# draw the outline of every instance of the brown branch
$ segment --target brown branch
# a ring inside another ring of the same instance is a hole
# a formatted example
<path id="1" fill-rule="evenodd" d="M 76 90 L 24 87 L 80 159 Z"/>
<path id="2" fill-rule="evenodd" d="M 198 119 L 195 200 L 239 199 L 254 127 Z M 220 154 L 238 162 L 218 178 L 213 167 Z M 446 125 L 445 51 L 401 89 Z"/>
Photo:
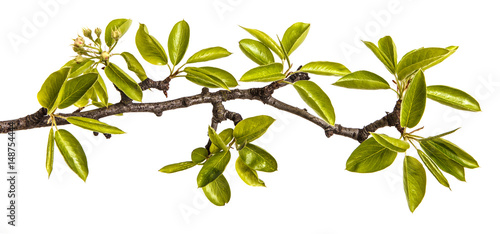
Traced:
<path id="1" fill-rule="evenodd" d="M 59 114 L 64 117 L 71 116 L 78 116 L 96 119 L 123 113 L 138 112 L 150 112 L 160 116 L 165 111 L 189 107 L 195 105 L 206 103 L 221 103 L 229 101 L 242 99 L 251 100 L 257 100 L 281 110 L 295 114 L 323 128 L 327 137 L 334 135 L 341 135 L 362 142 L 369 137 L 369 132 L 373 132 L 380 128 L 387 126 L 396 126 L 401 132 L 402 128 L 399 125 L 400 101 L 398 101 L 393 111 L 382 118 L 371 123 L 362 128 L 352 128 L 344 127 L 339 124 L 332 125 L 302 109 L 287 104 L 272 97 L 273 92 L 277 89 L 287 85 L 285 82 L 274 82 L 266 86 L 259 88 L 224 90 L 214 92 L 210 92 L 205 87 L 200 94 L 162 102 L 148 103 L 121 102 L 107 107 L 75 113 L 65 114 Z M 14 130 L 23 130 L 50 126 L 45 108 L 42 108 L 35 113 L 22 118 L 5 121 L 0 121 L 0 133 L 7 133 L 9 130 L 9 123 L 13 123 L 12 126 Z M 169 78 L 162 81 L 154 81 L 147 79 L 140 84 L 142 89 L 154 88 L 166 92 L 168 89 Z M 236 124 L 242 119 L 240 114 L 225 110 L 217 114 L 218 118 L 225 120 L 230 119 Z M 309 79 L 307 73 L 302 73 L 298 72 L 290 76 L 287 81 L 292 82 Z M 69 124 L 65 119 L 57 119 L 57 125 L 62 125 Z"/>

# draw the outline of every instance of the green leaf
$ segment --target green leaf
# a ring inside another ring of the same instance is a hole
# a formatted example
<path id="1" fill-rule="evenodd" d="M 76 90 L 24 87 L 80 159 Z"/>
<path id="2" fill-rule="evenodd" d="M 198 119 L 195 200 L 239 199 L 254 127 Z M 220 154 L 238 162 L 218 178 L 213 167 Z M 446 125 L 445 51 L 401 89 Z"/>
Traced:
<path id="1" fill-rule="evenodd" d="M 248 143 L 243 149 L 239 150 L 239 155 L 243 162 L 247 165 L 252 169 L 260 171 L 268 172 L 272 172 L 276 171 L 278 166 L 276 161 L 274 157 L 265 150 L 255 145 Z"/>
<path id="2" fill-rule="evenodd" d="M 187 73 L 186 78 L 187 79 L 192 82 L 199 85 L 211 88 L 223 88 L 227 90 L 229 90 L 229 89 L 225 82 L 220 79 L 220 78 L 213 74 L 215 72 L 208 70 L 210 69 L 202 68 L 191 67 L 187 67 L 183 70 Z"/>
<path id="3" fill-rule="evenodd" d="M 105 69 L 105 73 L 109 80 L 114 84 L 129 97 L 134 100 L 138 101 L 142 101 L 142 97 L 143 95 L 142 90 L 138 84 L 126 73 L 120 68 L 116 65 L 110 62 Z"/>
<path id="4" fill-rule="evenodd" d="M 136 74 L 141 81 L 143 81 L 148 78 L 146 74 L 144 69 L 137 59 L 131 53 L 127 52 L 122 52 L 120 55 L 124 58 L 127 64 L 128 69 Z"/>
<path id="5" fill-rule="evenodd" d="M 465 92 L 461 91 L 461 90 L 446 86 L 440 85 L 436 85 L 432 86 L 427 86 L 427 97 L 444 105 L 452 107 L 456 109 L 468 111 L 475 111 L 473 112 L 481 111 L 479 103 L 471 96 Z"/>
<path id="6" fill-rule="evenodd" d="M 198 175 L 197 180 L 198 187 L 203 187 L 215 180 L 223 173 L 226 167 L 230 160 L 231 155 L 229 150 L 216 153 L 212 156 L 205 162 Z"/>
<path id="7" fill-rule="evenodd" d="M 55 72 L 54 72 L 46 79 L 37 95 L 37 98 L 41 106 L 47 108 L 49 114 L 53 112 L 53 110 L 58 107 L 54 105 L 57 99 L 59 93 L 63 85 L 67 78 L 70 68 L 63 68 Z"/>
<path id="8" fill-rule="evenodd" d="M 112 37 L 112 31 L 117 30 L 121 31 L 119 32 L 122 37 L 128 30 L 132 23 L 132 20 L 128 19 L 115 19 L 110 22 L 107 26 L 105 30 L 105 42 L 108 47 L 111 47 L 115 41 Z"/>
<path id="9" fill-rule="evenodd" d="M 390 137 L 390 136 L 383 134 L 378 134 L 373 132 L 369 132 L 375 140 L 380 144 L 385 147 L 396 152 L 405 152 L 410 148 L 410 144 L 406 141 Z"/>
<path id="10" fill-rule="evenodd" d="M 461 127 L 457 128 L 453 130 L 443 133 L 433 136 L 432 136 L 425 138 L 420 139 L 420 141 L 430 140 L 433 139 L 442 137 L 453 133 L 459 129 L 461 129 L 459 128 Z"/>
<path id="11" fill-rule="evenodd" d="M 201 67 L 197 68 L 198 71 L 203 73 L 211 77 L 214 77 L 223 82 L 228 87 L 236 87 L 238 84 L 237 80 L 236 80 L 232 74 L 224 70 L 219 68 L 206 66 L 207 67 Z"/>
<path id="12" fill-rule="evenodd" d="M 444 176 L 441 171 L 433 160 L 426 154 L 422 151 L 417 149 L 417 151 L 420 157 L 428 169 L 433 175 L 437 180 L 439 183 L 448 188 L 450 188 L 448 181 Z"/>
<path id="13" fill-rule="evenodd" d="M 236 125 L 234 129 L 233 134 L 236 139 L 236 143 L 239 145 L 247 142 L 251 142 L 257 139 L 263 135 L 275 120 L 275 119 L 269 116 L 265 115 L 258 116 L 247 118 L 241 121 Z"/>
<path id="14" fill-rule="evenodd" d="M 230 143 L 230 142 L 233 138 L 233 129 L 229 128 L 227 128 L 220 133 L 218 134 L 222 140 L 225 146 L 226 145 Z M 210 151 L 210 153 L 216 153 L 222 150 L 222 149 L 216 146 L 215 144 L 211 144 L 209 149 Z"/>
<path id="15" fill-rule="evenodd" d="M 279 56 L 279 58 L 283 60 L 284 58 L 284 54 L 279 45 L 269 36 L 265 33 L 256 29 L 251 29 L 239 26 L 248 32 L 257 39 L 270 49 Z"/>
<path id="16" fill-rule="evenodd" d="M 187 63 L 192 63 L 203 62 L 217 59 L 221 58 L 226 57 L 232 54 L 232 53 L 221 47 L 210 47 L 212 48 L 207 48 L 199 51 L 192 55 L 187 61 Z"/>
<path id="17" fill-rule="evenodd" d="M 295 51 L 301 44 L 305 39 L 308 33 L 310 28 L 310 24 L 306 23 L 298 22 L 291 26 L 286 30 L 284 34 L 282 43 L 286 54 L 291 55 L 293 51 Z"/>
<path id="18" fill-rule="evenodd" d="M 70 78 L 76 77 L 89 71 L 89 70 L 95 62 L 92 60 L 88 58 L 87 58 L 82 61 L 83 62 L 78 63 L 73 59 L 67 62 L 63 67 L 63 68 L 67 67 L 71 68 L 70 72 L 68 76 Z"/>
<path id="19" fill-rule="evenodd" d="M 72 105 L 83 97 L 87 92 L 97 81 L 98 77 L 97 73 L 88 73 L 72 79 L 65 82 L 59 93 L 58 97 L 56 101 L 55 106 L 61 109 L 66 108 Z"/>
<path id="20" fill-rule="evenodd" d="M 416 209 L 423 199 L 425 194 L 426 186 L 426 177 L 425 170 L 421 163 L 416 159 L 410 156 L 406 156 L 404 160 L 403 175 L 404 190 L 406 195 L 407 202 L 410 210 L 412 213 Z"/>
<path id="21" fill-rule="evenodd" d="M 66 118 L 67 121 L 72 124 L 82 128 L 96 132 L 111 134 L 123 134 L 126 132 L 124 132 L 118 128 L 99 121 L 94 119 L 82 117 L 72 116 Z"/>
<path id="22" fill-rule="evenodd" d="M 378 41 L 378 45 L 380 50 L 388 59 L 391 63 L 392 67 L 396 67 L 398 61 L 397 60 L 397 52 L 395 44 L 390 36 L 385 36 Z"/>
<path id="23" fill-rule="evenodd" d="M 262 43 L 258 41 L 250 39 L 244 39 L 239 42 L 239 47 L 244 54 L 253 61 L 259 65 L 265 65 L 270 64 L 275 62 L 274 57 L 268 47 L 267 47 Z"/>
<path id="24" fill-rule="evenodd" d="M 87 159 L 82 147 L 77 139 L 69 132 L 63 129 L 60 129 L 55 132 L 55 141 L 58 148 L 63 157 L 70 169 L 74 171 L 83 181 L 86 181 L 87 175 L 88 177 L 88 172 Z"/>
<path id="25" fill-rule="evenodd" d="M 209 154 L 207 150 L 205 148 L 201 147 L 194 149 L 191 154 L 191 158 L 193 162 L 197 164 L 202 162 L 206 160 Z"/>
<path id="26" fill-rule="evenodd" d="M 418 124 L 422 117 L 425 109 L 426 101 L 426 87 L 425 78 L 422 70 L 419 70 L 411 82 L 407 90 L 406 91 L 402 100 L 400 122 L 401 126 L 404 127 L 413 128 Z"/>
<path id="27" fill-rule="evenodd" d="M 464 167 L 456 162 L 450 159 L 441 151 L 444 149 L 432 141 L 420 141 L 419 143 L 421 147 L 424 151 L 437 165 L 440 169 L 455 177 L 461 181 L 465 181 L 465 176 Z"/>
<path id="28" fill-rule="evenodd" d="M 272 64 L 258 66 L 258 67 L 251 69 L 244 74 L 241 78 L 240 81 L 245 82 L 252 82 L 250 81 L 259 82 L 271 82 L 284 79 L 286 78 L 284 74 L 282 74 L 283 68 L 283 64 L 279 63 L 270 63 Z"/>
<path id="29" fill-rule="evenodd" d="M 265 183 L 261 180 L 258 177 L 257 171 L 252 169 L 240 158 L 242 157 L 238 157 L 236 161 L 235 167 L 238 174 L 241 179 L 247 184 L 251 186 L 260 187 L 265 187 Z"/>
<path id="30" fill-rule="evenodd" d="M 293 85 L 299 94 L 306 104 L 312 108 L 320 117 L 331 125 L 335 125 L 335 114 L 334 109 L 328 96 L 318 85 L 311 81 L 305 80 L 301 80 L 294 83 Z"/>
<path id="31" fill-rule="evenodd" d="M 397 63 L 393 62 L 392 59 L 388 58 L 386 54 L 379 49 L 374 43 L 366 41 L 362 41 L 375 55 L 385 66 L 390 73 L 391 71 L 391 74 L 395 74 L 396 66 Z M 384 41 L 385 44 L 388 41 Z M 380 39 L 379 42 L 380 44 Z"/>
<path id="32" fill-rule="evenodd" d="M 91 87 L 80 99 L 73 104 L 75 106 L 79 108 L 82 108 L 88 105 L 89 101 L 89 100 L 92 96 L 96 96 L 93 94 L 95 93 L 93 87 Z"/>
<path id="33" fill-rule="evenodd" d="M 213 144 L 224 151 L 227 151 L 228 149 L 225 142 L 224 141 L 216 132 L 210 125 L 208 128 L 208 134 L 210 139 L 212 143 Z"/>
<path id="34" fill-rule="evenodd" d="M 155 65 L 166 65 L 168 62 L 168 58 L 163 47 L 154 37 L 150 35 L 147 28 L 144 24 L 140 24 L 138 31 L 137 30 L 135 41 L 136 41 L 136 45 L 142 57 L 148 62 Z"/>
<path id="35" fill-rule="evenodd" d="M 183 162 L 167 165 L 160 169 L 159 171 L 165 173 L 173 173 L 185 170 L 193 167 L 198 164 L 194 163 L 196 162 L 189 161 L 185 161 L 187 162 Z"/>
<path id="36" fill-rule="evenodd" d="M 397 156 L 397 152 L 388 149 L 380 144 L 372 137 L 366 140 L 359 145 L 352 153 L 348 159 L 346 163 L 346 170 L 353 172 L 363 173 L 367 173 L 379 171 L 391 165 Z"/>
<path id="37" fill-rule="evenodd" d="M 174 66 L 178 64 L 182 59 L 187 49 L 189 43 L 190 33 L 190 29 L 188 23 L 183 20 L 175 24 L 170 33 L 168 41 L 168 49 L 170 60 Z"/>
<path id="38" fill-rule="evenodd" d="M 405 79 L 420 69 L 425 70 L 441 62 L 455 52 L 458 47 L 453 46 L 446 49 L 442 48 L 423 48 L 412 51 L 403 56 L 403 57 L 399 62 L 396 70 L 398 79 L 401 80 Z"/>
<path id="39" fill-rule="evenodd" d="M 215 205 L 219 206 L 223 206 L 230 201 L 231 194 L 229 185 L 227 181 L 223 175 L 220 175 L 218 178 L 203 188 L 203 192 L 210 202 L 211 202 Z"/>
<path id="40" fill-rule="evenodd" d="M 108 95 L 106 86 L 103 79 L 102 78 L 98 72 L 97 69 L 94 69 L 93 72 L 98 74 L 98 79 L 96 83 L 95 83 L 93 87 L 95 91 L 96 94 L 103 104 L 107 107 L 109 103 L 108 102 Z"/>
<path id="41" fill-rule="evenodd" d="M 388 82 L 384 79 L 376 74 L 371 72 L 362 70 L 363 71 L 358 71 L 348 74 L 344 76 L 338 80 L 333 85 L 341 87 L 356 89 L 376 90 L 379 89 L 390 89 Z"/>
<path id="42" fill-rule="evenodd" d="M 427 141 L 431 141 L 436 144 L 436 148 L 440 150 L 445 156 L 454 161 L 458 163 L 464 167 L 472 169 L 475 168 L 479 167 L 478 163 L 477 162 L 473 157 L 463 150 L 454 144 L 453 143 L 441 138 L 436 138 Z"/>
<path id="43" fill-rule="evenodd" d="M 348 74 L 351 73 L 345 66 L 339 63 L 332 62 L 326 61 L 314 61 L 316 62 L 311 62 L 303 66 L 300 70 L 302 72 L 313 73 L 311 74 L 330 76 L 343 76 Z"/>
<path id="44" fill-rule="evenodd" d="M 48 173 L 48 177 L 50 177 L 53 168 L 54 150 L 54 133 L 53 128 L 51 128 L 49 133 L 47 146 L 46 159 L 46 169 Z"/>

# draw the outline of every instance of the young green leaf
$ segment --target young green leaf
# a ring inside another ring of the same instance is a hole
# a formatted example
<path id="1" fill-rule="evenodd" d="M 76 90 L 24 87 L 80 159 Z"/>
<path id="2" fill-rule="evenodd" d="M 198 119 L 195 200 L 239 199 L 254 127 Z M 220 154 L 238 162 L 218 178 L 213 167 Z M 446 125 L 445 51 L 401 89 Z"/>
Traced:
<path id="1" fill-rule="evenodd" d="M 375 55 L 384 65 L 391 74 L 395 74 L 396 72 L 396 63 L 393 62 L 392 59 L 388 58 L 386 54 L 379 49 L 374 43 L 366 41 L 362 41 Z M 380 44 L 380 39 L 379 42 Z"/>
<path id="2" fill-rule="evenodd" d="M 450 188 L 448 181 L 444 176 L 441 171 L 432 159 L 426 154 L 422 151 L 418 149 L 417 150 L 418 154 L 428 169 L 433 175 L 439 183 L 448 188 Z"/>
<path id="3" fill-rule="evenodd" d="M 79 100 L 72 104 L 75 106 L 79 108 L 82 108 L 88 105 L 90 99 L 94 96 L 95 96 L 94 88 L 92 86 Z"/>
<path id="4" fill-rule="evenodd" d="M 251 29 L 239 26 L 248 32 L 257 39 L 270 49 L 279 56 L 279 58 L 283 60 L 284 58 L 284 54 L 279 45 L 269 36 L 265 33 L 256 29 Z"/>
<path id="5" fill-rule="evenodd" d="M 223 88 L 227 90 L 229 90 L 229 89 L 225 82 L 223 81 L 218 77 L 206 71 L 210 71 L 207 69 L 193 67 L 187 67 L 183 70 L 187 73 L 186 78 L 187 79 L 192 82 L 196 84 L 210 88 Z"/>
<path id="6" fill-rule="evenodd" d="M 72 124 L 82 128 L 96 132 L 111 134 L 123 134 L 126 132 L 124 132 L 118 128 L 99 121 L 94 119 L 82 117 L 72 116 L 71 117 L 67 117 L 67 121 Z"/>
<path id="7" fill-rule="evenodd" d="M 63 129 L 55 131 L 55 141 L 58 148 L 63 157 L 70 169 L 74 171 L 83 181 L 86 181 L 87 175 L 88 177 L 88 172 L 87 159 L 82 147 L 77 139 L 69 132 Z"/>
<path id="8" fill-rule="evenodd" d="M 136 74 L 141 81 L 143 81 L 148 78 L 143 67 L 135 57 L 135 56 L 128 52 L 122 52 L 120 55 L 124 58 L 127 64 L 128 69 Z"/>
<path id="9" fill-rule="evenodd" d="M 227 128 L 220 133 L 218 134 L 224 143 L 224 145 L 226 145 L 230 143 L 230 142 L 233 138 L 233 129 L 229 128 Z M 211 154 L 212 153 L 216 153 L 223 150 L 214 144 L 211 144 L 209 148 Z"/>
<path id="10" fill-rule="evenodd" d="M 465 92 L 461 91 L 461 90 L 446 86 L 440 85 L 436 85 L 432 86 L 427 86 L 427 97 L 444 105 L 452 107 L 456 109 L 475 112 L 477 111 L 481 111 L 479 103 L 471 96 Z"/>
<path id="11" fill-rule="evenodd" d="M 47 146 L 46 159 L 46 169 L 48 173 L 48 177 L 50 177 L 53 168 L 54 150 L 54 133 L 53 128 L 51 128 L 49 133 Z"/>
<path id="12" fill-rule="evenodd" d="M 286 54 L 291 55 L 293 51 L 295 51 L 301 44 L 305 39 L 308 33 L 310 28 L 310 24 L 306 23 L 298 22 L 288 28 L 284 34 L 282 42 Z"/>
<path id="13" fill-rule="evenodd" d="M 258 41 L 250 39 L 244 39 L 239 42 L 239 47 L 244 54 L 253 61 L 259 65 L 265 65 L 270 64 L 275 62 L 274 57 L 271 51 L 262 43 Z"/>
<path id="14" fill-rule="evenodd" d="M 425 70 L 441 62 L 455 52 L 458 47 L 453 47 L 453 46 L 446 49 L 442 48 L 423 48 L 412 51 L 403 56 L 399 62 L 396 69 L 397 73 L 397 79 L 401 80 L 405 79 L 420 69 Z"/>
<path id="15" fill-rule="evenodd" d="M 168 50 L 171 62 L 174 66 L 178 64 L 182 59 L 187 49 L 189 43 L 190 33 L 190 29 L 188 23 L 183 20 L 175 24 L 170 33 L 168 41 Z"/>
<path id="16" fill-rule="evenodd" d="M 213 144 L 224 151 L 227 151 L 228 149 L 226 144 L 224 141 L 216 132 L 210 125 L 208 128 L 208 134 L 212 144 Z"/>
<path id="17" fill-rule="evenodd" d="M 197 68 L 197 71 L 201 72 L 211 77 L 216 78 L 221 81 L 229 87 L 236 87 L 238 84 L 237 80 L 236 80 L 232 74 L 224 70 L 219 68 L 206 66 L 207 67 L 201 67 Z"/>
<path id="18" fill-rule="evenodd" d="M 294 83 L 293 85 L 299 94 L 306 104 L 312 108 L 320 117 L 331 125 L 335 125 L 335 114 L 334 109 L 329 98 L 325 92 L 315 83 L 311 81 L 305 80 L 301 80 Z"/>
<path id="19" fill-rule="evenodd" d="M 426 186 L 426 177 L 425 170 L 420 162 L 416 159 L 410 156 L 405 156 L 404 162 L 403 173 L 403 177 L 404 189 L 408 205 L 411 212 L 415 212 L 414 211 L 422 201 L 425 194 Z"/>
<path id="20" fill-rule="evenodd" d="M 194 149 L 191 154 L 192 163 L 193 162 L 197 164 L 202 162 L 206 160 L 209 154 L 207 150 L 208 149 L 202 148 L 204 147 L 201 147 Z"/>
<path id="21" fill-rule="evenodd" d="M 226 57 L 232 54 L 232 53 L 221 47 L 210 47 L 212 48 L 207 48 L 199 51 L 192 55 L 187 61 L 187 63 L 192 63 L 203 62 L 217 59 L 221 58 Z"/>
<path id="22" fill-rule="evenodd" d="M 185 161 L 187 162 L 183 162 L 167 165 L 160 169 L 159 171 L 165 173 L 173 173 L 185 170 L 193 167 L 198 164 L 194 163 L 196 162 L 189 161 Z"/>
<path id="23" fill-rule="evenodd" d="M 459 128 L 461 127 L 457 128 L 453 130 L 443 133 L 433 136 L 432 136 L 425 138 L 420 139 L 420 141 L 430 140 L 433 139 L 442 137 L 453 133 L 459 129 L 461 129 Z"/>
<path id="24" fill-rule="evenodd" d="M 205 195 L 208 199 L 211 202 L 215 205 L 219 206 L 223 206 L 230 201 L 231 194 L 230 189 L 230 187 L 226 179 L 223 175 L 220 175 L 217 179 L 202 188 Z"/>
<path id="25" fill-rule="evenodd" d="M 378 45 L 380 50 L 391 63 L 392 67 L 394 67 L 395 68 L 397 64 L 397 52 L 395 44 L 390 36 L 385 36 L 378 41 Z"/>
<path id="26" fill-rule="evenodd" d="M 343 76 L 348 74 L 351 73 L 345 66 L 339 63 L 332 62 L 326 61 L 315 61 L 317 62 L 312 62 L 308 63 L 301 68 L 300 71 L 314 74 L 318 75 L 333 76 Z"/>
<path id="27" fill-rule="evenodd" d="M 238 157 L 236 161 L 235 167 L 238 174 L 241 179 L 247 184 L 251 186 L 260 187 L 265 187 L 265 183 L 261 180 L 258 177 L 257 171 L 252 169 L 240 158 L 242 157 Z"/>
<path id="28" fill-rule="evenodd" d="M 105 42 L 108 47 L 111 47 L 115 41 L 115 40 L 112 35 L 113 35 L 113 31 L 119 31 L 118 35 L 119 35 L 118 39 L 124 35 L 128 30 L 132 23 L 132 20 L 128 19 L 115 19 L 110 22 L 107 26 L 105 30 Z"/>
<path id="29" fill-rule="evenodd" d="M 168 62 L 168 58 L 163 47 L 154 37 L 150 35 L 147 28 L 144 24 L 140 24 L 139 28 L 136 34 L 135 42 L 138 49 L 142 57 L 148 62 L 155 65 L 166 65 Z"/>
<path id="30" fill-rule="evenodd" d="M 233 134 L 236 139 L 236 143 L 239 145 L 246 142 L 248 143 L 253 141 L 259 138 L 265 133 L 272 123 L 274 123 L 275 119 L 269 116 L 265 115 L 258 116 L 247 118 L 241 121 L 236 125 L 234 129 Z"/>
<path id="31" fill-rule="evenodd" d="M 58 97 L 55 104 L 56 107 L 61 109 L 66 108 L 72 105 L 83 97 L 87 92 L 97 81 L 98 77 L 97 73 L 88 73 L 72 79 L 65 82 L 59 93 Z"/>
<path id="32" fill-rule="evenodd" d="M 421 147 L 424 151 L 437 165 L 440 169 L 446 172 L 461 181 L 465 181 L 465 176 L 464 167 L 456 162 L 450 159 L 442 152 L 440 147 L 432 141 L 420 141 L 419 143 Z"/>
<path id="33" fill-rule="evenodd" d="M 270 82 L 284 79 L 286 78 L 284 74 L 282 74 L 283 68 L 283 64 L 279 63 L 270 63 L 272 64 L 258 66 L 258 67 L 251 69 L 244 74 L 241 78 L 240 81 L 245 82 L 252 82 L 250 81 L 259 82 Z"/>
<path id="34" fill-rule="evenodd" d="M 436 148 L 440 151 L 447 157 L 452 160 L 467 168 L 473 169 L 479 167 L 479 166 L 477 162 L 473 157 L 463 150 L 454 144 L 453 143 L 441 138 L 435 138 L 427 141 L 431 141 L 436 144 Z"/>
<path id="35" fill-rule="evenodd" d="M 216 153 L 207 160 L 204 164 L 199 173 L 197 177 L 197 181 L 198 187 L 203 187 L 207 185 L 218 178 L 224 171 L 226 167 L 230 160 L 231 155 L 229 150 Z"/>
<path id="36" fill-rule="evenodd" d="M 369 173 L 379 171 L 391 165 L 397 156 L 397 152 L 390 150 L 380 144 L 372 137 L 366 140 L 359 145 L 352 153 L 348 159 L 346 163 L 346 170 L 353 172 L 364 173 Z"/>
<path id="37" fill-rule="evenodd" d="M 248 143 L 243 149 L 239 150 L 239 155 L 243 162 L 247 165 L 252 169 L 260 171 L 269 172 L 273 172 L 277 170 L 277 163 L 274 157 L 265 150 L 255 145 Z"/>
<path id="38" fill-rule="evenodd" d="M 396 152 L 405 152 L 410 148 L 410 144 L 406 141 L 390 137 L 390 136 L 383 134 L 378 134 L 373 132 L 369 132 L 375 140 L 380 144 L 385 147 Z"/>
<path id="39" fill-rule="evenodd" d="M 55 72 L 54 72 L 46 79 L 37 95 L 37 98 L 41 106 L 47 108 L 49 115 L 55 109 L 54 104 L 56 101 L 60 91 L 67 78 L 70 68 L 63 68 Z"/>
<path id="40" fill-rule="evenodd" d="M 411 82 L 403 97 L 402 101 L 401 110 L 400 123 L 402 127 L 407 127 L 412 128 L 416 126 L 419 122 L 423 115 L 425 109 L 426 101 L 426 87 L 425 78 L 422 70 L 419 70 Z"/>
<path id="41" fill-rule="evenodd" d="M 134 100 L 138 101 L 142 101 L 142 97 L 143 95 L 142 90 L 138 84 L 126 73 L 120 68 L 116 65 L 110 62 L 105 69 L 105 73 L 109 80 L 114 84 L 129 97 Z"/>
<path id="42" fill-rule="evenodd" d="M 95 70 L 91 71 L 98 74 L 98 79 L 96 83 L 95 83 L 93 87 L 95 91 L 96 94 L 103 104 L 107 107 L 109 103 L 108 102 L 108 95 L 106 86 L 103 79 L 102 78 L 98 72 L 97 69 L 93 69 Z"/>
<path id="43" fill-rule="evenodd" d="M 73 59 L 67 62 L 62 68 L 67 67 L 71 68 L 68 78 L 71 78 L 76 77 L 88 72 L 89 70 L 95 62 L 92 60 L 88 58 L 87 58 L 82 61 L 83 62 L 78 63 Z"/>
<path id="44" fill-rule="evenodd" d="M 384 79 L 376 74 L 371 72 L 361 70 L 363 71 L 358 71 L 348 74 L 344 76 L 338 80 L 332 85 L 335 85 L 341 87 L 356 89 L 376 90 L 379 89 L 390 89 L 388 82 Z"/>

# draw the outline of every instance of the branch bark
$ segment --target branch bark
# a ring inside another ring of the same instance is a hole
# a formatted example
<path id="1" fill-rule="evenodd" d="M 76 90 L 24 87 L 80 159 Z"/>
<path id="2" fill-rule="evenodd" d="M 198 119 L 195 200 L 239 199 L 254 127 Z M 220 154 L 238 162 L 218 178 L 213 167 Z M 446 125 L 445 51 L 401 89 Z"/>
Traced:
<path id="1" fill-rule="evenodd" d="M 383 117 L 361 128 L 353 128 L 345 127 L 339 124 L 331 125 L 325 121 L 311 114 L 306 110 L 295 107 L 276 99 L 272 95 L 275 90 L 287 85 L 285 82 L 274 82 L 266 86 L 259 88 L 224 90 L 209 92 L 207 88 L 202 89 L 202 93 L 195 95 L 161 102 L 147 103 L 134 103 L 123 99 L 119 103 L 106 107 L 98 109 L 60 115 L 65 117 L 72 116 L 78 116 L 96 119 L 100 119 L 105 117 L 123 113 L 140 112 L 151 112 L 160 117 L 164 111 L 189 107 L 195 105 L 207 103 L 221 103 L 229 101 L 242 99 L 251 100 L 257 100 L 281 110 L 297 115 L 323 128 L 327 137 L 334 135 L 341 135 L 362 142 L 370 136 L 369 132 L 373 132 L 380 128 L 388 126 L 395 126 L 401 133 L 402 129 L 399 123 L 401 100 L 397 102 L 392 112 L 388 113 Z M 35 113 L 22 118 L 4 121 L 0 121 L 0 133 L 8 133 L 11 122 L 14 130 L 23 130 L 51 126 L 48 122 L 49 117 L 45 108 L 41 108 Z M 169 84 L 170 79 L 168 78 L 162 81 L 154 81 L 147 79 L 139 84 L 143 90 L 152 88 L 160 90 L 166 94 Z M 241 115 L 224 109 L 218 118 L 230 119 L 236 124 L 242 119 Z M 287 81 L 292 83 L 301 80 L 308 80 L 309 77 L 307 73 L 298 72 L 290 76 Z M 69 124 L 65 119 L 57 119 L 57 125 L 62 125 Z"/>

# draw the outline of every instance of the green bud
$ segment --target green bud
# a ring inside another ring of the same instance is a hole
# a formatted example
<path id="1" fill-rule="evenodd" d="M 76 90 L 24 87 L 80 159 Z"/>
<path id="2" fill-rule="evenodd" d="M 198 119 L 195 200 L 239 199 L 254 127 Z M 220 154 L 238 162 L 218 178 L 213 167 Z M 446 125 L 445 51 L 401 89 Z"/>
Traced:
<path id="1" fill-rule="evenodd" d="M 83 28 L 82 31 L 83 31 L 83 35 L 88 38 L 91 39 L 92 39 L 92 31 L 88 28 Z"/>
<path id="2" fill-rule="evenodd" d="M 79 55 L 75 57 L 75 61 L 76 63 L 80 63 L 84 61 L 84 57 L 81 55 Z"/>
<path id="3" fill-rule="evenodd" d="M 80 36 L 78 36 L 74 41 L 74 46 L 77 47 L 83 47 L 85 43 L 85 42 L 84 38 Z"/>
<path id="4" fill-rule="evenodd" d="M 98 38 L 99 38 L 102 32 L 103 31 L 99 28 L 96 28 L 95 31 L 94 31 Z"/>
<path id="5" fill-rule="evenodd" d="M 120 30 L 113 30 L 111 34 L 112 38 L 116 41 L 117 41 L 121 38 L 122 34 Z"/>
<path id="6" fill-rule="evenodd" d="M 101 53 L 101 59 L 105 61 L 108 61 L 110 56 L 111 55 L 107 52 L 105 51 Z"/>

